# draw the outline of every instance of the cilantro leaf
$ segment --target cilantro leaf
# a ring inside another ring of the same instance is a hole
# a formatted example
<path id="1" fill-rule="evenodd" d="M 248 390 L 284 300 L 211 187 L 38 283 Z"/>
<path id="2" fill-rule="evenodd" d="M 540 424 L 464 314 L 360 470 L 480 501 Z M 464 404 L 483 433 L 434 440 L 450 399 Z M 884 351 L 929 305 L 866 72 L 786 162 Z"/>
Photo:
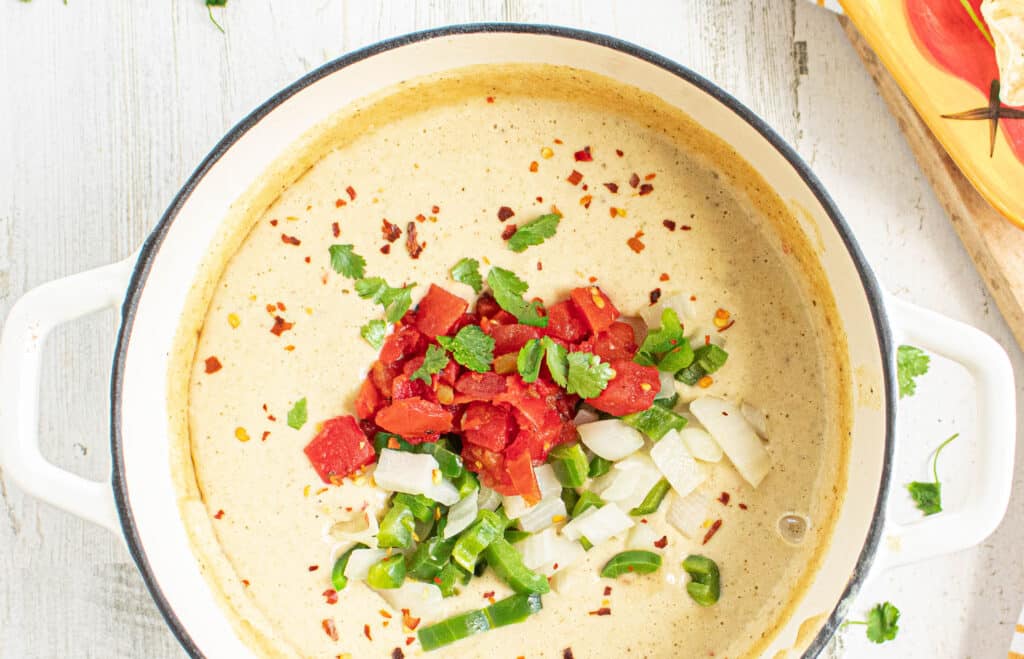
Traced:
<path id="1" fill-rule="evenodd" d="M 367 299 L 385 306 L 385 315 L 388 322 L 398 322 L 411 305 L 411 290 L 417 284 L 412 284 L 399 288 L 393 288 L 381 277 L 359 278 L 355 283 L 355 289 L 360 298 Z"/>
<path id="2" fill-rule="evenodd" d="M 360 279 L 364 277 L 366 262 L 364 258 L 354 252 L 354 246 L 350 244 L 334 244 L 329 247 L 331 265 L 335 272 L 347 277 L 354 279 Z"/>
<path id="3" fill-rule="evenodd" d="M 475 293 L 479 294 L 482 291 L 483 281 L 479 271 L 479 264 L 477 260 L 470 258 L 462 258 L 451 268 L 450 273 L 453 280 L 457 282 L 471 286 Z"/>
<path id="4" fill-rule="evenodd" d="M 292 428 L 298 430 L 302 428 L 307 421 L 307 399 L 304 397 L 297 401 L 287 415 L 287 424 Z"/>
<path id="5" fill-rule="evenodd" d="M 541 343 L 546 352 L 546 362 L 550 373 L 555 383 L 564 388 L 568 385 L 567 377 L 568 369 L 568 350 L 563 346 L 555 342 L 549 337 L 546 336 L 541 339 Z"/>
<path id="6" fill-rule="evenodd" d="M 513 272 L 499 267 L 492 267 L 487 276 L 487 282 L 491 289 L 496 301 L 501 308 L 515 316 L 520 323 L 538 327 L 546 327 L 548 322 L 547 316 L 541 315 L 542 304 L 537 301 L 526 302 L 522 297 L 529 286 Z"/>
<path id="7" fill-rule="evenodd" d="M 383 320 L 376 319 L 371 320 L 361 327 L 360 332 L 361 336 L 373 347 L 378 350 L 383 346 L 387 329 L 387 323 Z"/>
<path id="8" fill-rule="evenodd" d="M 531 383 L 537 380 L 540 370 L 542 358 L 544 355 L 545 349 L 541 341 L 534 339 L 529 339 L 519 352 L 517 359 L 517 369 L 524 382 Z"/>
<path id="9" fill-rule="evenodd" d="M 876 605 L 870 610 L 866 621 L 847 621 L 843 625 L 861 625 L 866 626 L 866 635 L 869 640 L 879 644 L 895 639 L 899 630 L 898 621 L 900 617 L 900 612 L 898 608 L 889 602 L 885 602 Z"/>
<path id="10" fill-rule="evenodd" d="M 670 351 L 681 344 L 684 339 L 682 327 L 676 312 L 670 308 L 666 308 L 662 311 L 660 327 L 649 332 L 640 347 L 634 360 L 644 365 L 657 365 L 659 355 Z"/>
<path id="11" fill-rule="evenodd" d="M 557 214 L 545 214 L 536 219 L 519 226 L 515 232 L 508 240 L 508 247 L 514 252 L 520 253 L 524 251 L 530 246 L 542 244 L 546 239 L 555 235 L 561 216 Z"/>
<path id="12" fill-rule="evenodd" d="M 437 341 L 442 347 L 451 352 L 456 362 L 471 370 L 479 372 L 485 372 L 489 370 L 493 361 L 494 339 L 482 331 L 478 325 L 466 325 L 454 337 L 444 336 L 438 336 Z"/>
<path id="13" fill-rule="evenodd" d="M 906 486 L 916 506 L 926 516 L 942 512 L 941 497 L 941 484 L 937 472 L 937 461 L 940 453 L 945 447 L 959 436 L 958 432 L 945 440 L 935 451 L 933 459 L 933 470 L 934 482 L 927 482 L 913 481 Z"/>
<path id="14" fill-rule="evenodd" d="M 615 374 L 610 364 L 601 361 L 597 355 L 584 352 L 572 352 L 567 354 L 568 369 L 566 391 L 571 394 L 577 394 L 584 398 L 592 398 L 600 395 Z"/>
<path id="15" fill-rule="evenodd" d="M 409 377 L 410 381 L 419 379 L 429 385 L 432 381 L 431 375 L 441 372 L 449 363 L 449 359 L 444 349 L 436 345 L 429 345 L 425 354 L 423 363 Z"/>
<path id="16" fill-rule="evenodd" d="M 897 351 L 897 370 L 900 398 L 914 395 L 916 391 L 916 385 L 915 378 L 928 372 L 930 364 L 930 357 L 919 348 L 908 345 L 900 345 Z"/>

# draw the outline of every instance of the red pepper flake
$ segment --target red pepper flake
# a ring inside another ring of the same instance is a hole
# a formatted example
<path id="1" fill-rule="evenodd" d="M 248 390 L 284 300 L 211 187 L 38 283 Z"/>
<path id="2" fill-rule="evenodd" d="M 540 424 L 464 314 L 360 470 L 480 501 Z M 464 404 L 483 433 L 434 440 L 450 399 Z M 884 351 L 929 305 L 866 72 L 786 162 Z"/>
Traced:
<path id="1" fill-rule="evenodd" d="M 598 278 L 594 276 L 590 276 L 588 279 L 588 280 L 590 283 L 594 283 L 598 281 Z"/>
<path id="2" fill-rule="evenodd" d="M 657 303 L 661 296 L 662 292 L 660 288 L 656 288 L 651 290 L 649 294 L 650 305 L 652 306 Z"/>
<path id="3" fill-rule="evenodd" d="M 589 612 L 589 615 L 598 616 L 606 616 L 611 615 L 611 609 L 607 607 L 602 607 L 594 611 Z"/>
<path id="4" fill-rule="evenodd" d="M 415 630 L 420 623 L 421 619 L 419 618 L 412 617 L 408 608 L 401 609 L 404 628 L 410 631 Z"/>
<path id="5" fill-rule="evenodd" d="M 692 230 L 692 227 L 688 225 L 681 225 L 680 228 L 680 230 L 684 231 L 688 231 Z"/>
<path id="6" fill-rule="evenodd" d="M 650 194 L 653 190 L 653 184 L 645 183 L 640 186 L 639 191 L 639 196 L 644 196 Z"/>
<path id="7" fill-rule="evenodd" d="M 610 216 L 614 219 L 618 214 L 618 209 L 613 206 L 609 208 L 609 212 Z"/>
<path id="8" fill-rule="evenodd" d="M 218 520 L 222 519 L 225 513 L 223 509 L 219 509 L 215 515 L 214 514 L 214 518 Z"/>
<path id="9" fill-rule="evenodd" d="M 322 619 L 322 627 L 324 631 L 329 637 L 333 641 L 337 642 L 339 639 L 339 637 L 336 626 L 333 619 Z"/>
<path id="10" fill-rule="evenodd" d="M 338 603 L 338 593 L 334 589 L 330 589 L 324 590 L 322 594 L 326 599 L 326 603 L 332 605 Z"/>
<path id="11" fill-rule="evenodd" d="M 748 508 L 747 504 L 743 503 L 739 503 L 738 506 L 741 510 L 748 510 Z"/>
<path id="12" fill-rule="evenodd" d="M 697 296 L 695 295 L 691 295 L 690 297 L 690 301 L 695 301 L 697 300 Z"/>
<path id="13" fill-rule="evenodd" d="M 379 248 L 381 253 L 386 255 L 390 253 L 391 245 L 389 244 L 385 244 Z"/>
<path id="14" fill-rule="evenodd" d="M 567 181 L 573 185 L 577 185 L 581 182 L 583 178 L 583 174 L 574 169 L 571 173 L 567 178 Z"/>
<path id="15" fill-rule="evenodd" d="M 667 536 L 662 536 L 662 538 L 654 542 L 654 545 L 656 548 L 663 549 L 667 546 L 668 542 Z"/>
<path id="16" fill-rule="evenodd" d="M 486 102 L 490 104 L 494 103 L 494 99 L 495 100 L 493 96 L 487 96 L 486 98 Z"/>
<path id="17" fill-rule="evenodd" d="M 717 519 L 711 526 L 703 538 L 702 545 L 706 545 L 718 531 L 721 527 L 723 523 L 723 519 Z"/>
<path id="18" fill-rule="evenodd" d="M 221 370 L 222 364 L 216 356 L 210 356 L 205 361 L 205 374 L 211 374 Z"/>
<path id="19" fill-rule="evenodd" d="M 711 341 L 711 339 L 710 335 L 705 335 L 705 345 L 710 345 Z"/>
<path id="20" fill-rule="evenodd" d="M 584 208 L 589 209 L 592 202 L 592 195 L 588 194 L 580 198 L 579 202 Z"/>
<path id="21" fill-rule="evenodd" d="M 277 310 L 277 308 L 275 304 L 268 303 L 265 307 L 266 311 L 270 314 L 275 314 Z"/>
<path id="22" fill-rule="evenodd" d="M 539 165 L 537 161 L 531 161 L 530 165 L 529 166 L 529 171 L 535 173 L 538 171 Z"/>
<path id="23" fill-rule="evenodd" d="M 306 256 L 304 259 L 305 263 L 307 263 L 307 264 L 311 263 L 311 258 L 310 256 Z"/>
<path id="24" fill-rule="evenodd" d="M 610 586 L 605 586 L 603 593 L 606 598 L 612 594 L 612 587 Z"/>
<path id="25" fill-rule="evenodd" d="M 484 593 L 483 593 L 482 597 L 485 599 L 491 599 L 495 596 L 495 592 L 493 591 L 488 591 Z"/>
<path id="26" fill-rule="evenodd" d="M 669 281 L 670 277 L 667 273 L 662 273 L 659 278 L 660 281 Z"/>
<path id="27" fill-rule="evenodd" d="M 731 320 L 727 323 L 727 324 L 722 327 L 716 330 L 720 333 L 725 331 L 732 327 L 735 323 L 735 319 Z"/>
<path id="28" fill-rule="evenodd" d="M 649 181 L 655 179 L 656 175 L 655 173 L 648 173 L 644 178 L 645 181 Z"/>
<path id="29" fill-rule="evenodd" d="M 436 215 L 440 213 L 440 207 L 437 205 L 433 205 L 431 208 L 431 212 Z"/>
<path id="30" fill-rule="evenodd" d="M 268 414 L 267 419 L 272 422 L 276 422 L 276 416 L 272 415 L 273 414 Z"/>
<path id="31" fill-rule="evenodd" d="M 263 431 L 261 438 L 261 441 L 266 441 L 266 440 L 269 436 L 271 433 L 271 431 Z"/>
<path id="32" fill-rule="evenodd" d="M 347 205 L 347 203 L 344 199 L 340 198 L 336 199 L 335 204 L 336 208 L 338 208 L 343 207 Z"/>
<path id="33" fill-rule="evenodd" d="M 363 632 L 365 637 L 369 640 L 372 641 L 372 637 L 369 624 L 364 624 Z"/>
<path id="34" fill-rule="evenodd" d="M 617 156 L 622 157 L 624 154 L 624 152 L 620 149 L 616 149 L 616 152 Z"/>
<path id="35" fill-rule="evenodd" d="M 579 162 L 589 162 L 593 160 L 590 146 L 587 146 L 583 149 L 575 152 L 574 155 L 575 160 Z"/>
<path id="36" fill-rule="evenodd" d="M 270 331 L 274 335 L 279 337 L 286 331 L 290 330 L 294 324 L 286 321 L 280 316 L 275 316 L 274 320 L 274 324 Z"/>
<path id="37" fill-rule="evenodd" d="M 418 258 L 427 244 L 425 242 L 421 243 L 417 241 L 417 232 L 415 222 L 408 222 L 406 229 L 406 248 L 411 259 L 418 259 Z"/>
<path id="38" fill-rule="evenodd" d="M 270 222 L 271 226 L 275 226 L 275 228 L 278 224 L 278 220 L 276 219 L 271 219 Z"/>
<path id="39" fill-rule="evenodd" d="M 557 138 L 554 138 L 553 141 L 555 144 L 560 145 L 564 144 L 564 143 L 561 139 Z"/>
<path id="40" fill-rule="evenodd" d="M 542 271 L 543 269 L 543 265 L 541 261 L 538 261 L 536 265 L 536 269 L 539 271 Z"/>
<path id="41" fill-rule="evenodd" d="M 627 243 L 632 250 L 638 254 L 644 250 L 645 244 L 639 239 L 644 235 L 644 231 L 637 231 L 633 238 L 627 239 Z"/>
<path id="42" fill-rule="evenodd" d="M 513 224 L 508 224 L 503 230 L 501 236 L 502 240 L 508 240 L 515 234 L 517 229 L 517 225 Z"/>
<path id="43" fill-rule="evenodd" d="M 497 212 L 497 216 L 500 222 L 504 222 L 515 215 L 514 211 L 510 207 L 506 206 L 501 206 Z"/>
<path id="44" fill-rule="evenodd" d="M 406 637 L 405 642 L 406 646 L 410 646 L 411 644 L 415 642 L 415 637 L 409 636 L 410 637 Z"/>
<path id="45" fill-rule="evenodd" d="M 730 500 L 730 493 L 723 491 L 717 499 L 720 503 L 724 505 L 728 505 Z"/>
<path id="46" fill-rule="evenodd" d="M 285 305 L 282 301 L 277 301 L 276 304 L 276 309 L 283 312 L 287 310 Z"/>
<path id="47" fill-rule="evenodd" d="M 645 524 L 649 523 L 648 522 L 647 518 L 641 518 L 641 523 Z"/>
<path id="48" fill-rule="evenodd" d="M 380 615 L 386 619 L 390 619 L 393 617 L 391 613 L 386 610 L 382 609 L 381 608 L 378 612 Z"/>
<path id="49" fill-rule="evenodd" d="M 389 222 L 386 218 L 382 218 L 382 232 L 383 238 L 389 242 L 394 242 L 401 237 L 402 232 L 399 226 Z"/>
<path id="50" fill-rule="evenodd" d="M 618 184 L 612 182 L 602 184 L 612 193 L 617 193 L 618 191 Z"/>
<path id="51" fill-rule="evenodd" d="M 301 244 L 301 241 L 297 238 L 293 236 L 289 236 L 282 233 L 281 235 L 281 239 L 283 243 L 292 245 L 297 246 Z"/>
<path id="52" fill-rule="evenodd" d="M 543 197 L 541 196 L 536 196 L 535 199 L 537 203 L 543 203 Z"/>
<path id="53" fill-rule="evenodd" d="M 574 659 L 574 656 L 571 648 L 565 648 L 563 651 L 563 659 Z"/>
<path id="54" fill-rule="evenodd" d="M 311 572 L 317 571 L 319 569 L 319 565 L 311 565 L 308 567 L 308 571 Z"/>
<path id="55" fill-rule="evenodd" d="M 242 583 L 245 587 L 249 587 L 251 584 L 249 580 L 243 578 Z"/>
<path id="56" fill-rule="evenodd" d="M 587 191 L 589 188 L 588 184 L 584 183 L 581 188 L 583 191 Z"/>
<path id="57" fill-rule="evenodd" d="M 668 219 L 662 221 L 663 226 L 667 228 L 670 231 L 674 231 L 677 225 L 675 221 Z"/>
<path id="58" fill-rule="evenodd" d="M 338 222 L 333 222 L 332 225 L 332 234 L 335 238 L 340 236 L 340 227 Z"/>
<path id="59" fill-rule="evenodd" d="M 346 192 L 351 200 L 355 200 L 357 195 L 355 189 L 351 186 L 347 186 L 346 188 Z"/>
<path id="60" fill-rule="evenodd" d="M 405 657 L 404 653 L 400 647 L 395 647 L 392 652 L 392 659 L 404 659 Z M 490 96 L 488 102 L 492 102 Z"/>
<path id="61" fill-rule="evenodd" d="M 639 176 L 634 172 L 630 177 L 629 181 L 629 185 L 633 188 L 637 188 L 640 182 Z"/>

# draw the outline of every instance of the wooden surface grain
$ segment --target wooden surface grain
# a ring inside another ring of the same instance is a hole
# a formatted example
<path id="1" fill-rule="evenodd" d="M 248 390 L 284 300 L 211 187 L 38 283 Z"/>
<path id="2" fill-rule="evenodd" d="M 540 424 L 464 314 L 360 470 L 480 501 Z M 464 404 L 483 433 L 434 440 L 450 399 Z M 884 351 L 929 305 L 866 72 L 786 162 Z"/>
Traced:
<path id="1" fill-rule="evenodd" d="M 188 174 L 229 127 L 278 89 L 332 57 L 387 37 L 451 22 L 514 21 L 566 24 L 616 35 L 676 59 L 721 85 L 758 113 L 803 155 L 836 198 L 884 285 L 897 294 L 983 328 L 1008 347 L 1019 373 L 1021 354 L 885 106 L 833 16 L 800 0 L 693 0 L 607 1 L 475 0 L 378 2 L 331 0 L 233 2 L 217 14 L 227 33 L 223 35 L 209 23 L 201 0 L 138 3 L 37 0 L 30 3 L 0 2 L 0 314 L 24 291 L 43 282 L 128 256 L 141 243 Z M 182 654 L 151 601 L 121 542 L 110 534 L 27 498 L 1 478 L 3 512 L 0 516 L 0 657 L 174 657 Z M 1002 527 L 983 547 L 876 577 L 854 607 L 860 613 L 877 600 L 891 599 L 903 609 L 900 641 L 871 650 L 874 657 L 997 657 L 1005 650 L 1024 591 L 1024 566 L 1018 556 L 1024 540 L 1024 499 L 1018 494 Z M 57 330 L 46 355 L 40 431 L 44 454 L 61 466 L 97 479 L 109 473 L 106 393 L 117 317 L 109 312 Z M 905 428 L 896 482 L 925 477 L 927 452 L 949 425 L 970 424 L 971 413 L 961 411 L 964 395 L 944 403 L 935 398 L 970 386 L 940 368 L 933 382 L 900 409 Z M 860 630 L 849 631 L 828 651 L 835 656 L 859 657 L 869 650 Z M 951 468 L 949 506 L 968 483 Z"/>

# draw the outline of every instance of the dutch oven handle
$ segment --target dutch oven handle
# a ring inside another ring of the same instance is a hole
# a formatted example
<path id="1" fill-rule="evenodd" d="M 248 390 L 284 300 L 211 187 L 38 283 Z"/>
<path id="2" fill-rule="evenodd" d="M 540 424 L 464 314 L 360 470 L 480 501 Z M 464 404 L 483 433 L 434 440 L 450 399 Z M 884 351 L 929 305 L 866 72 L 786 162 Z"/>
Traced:
<path id="1" fill-rule="evenodd" d="M 110 482 L 89 480 L 58 467 L 44 458 L 39 449 L 39 396 L 41 361 L 46 337 L 56 326 L 104 309 L 120 305 L 135 262 L 134 255 L 129 259 L 47 283 L 29 291 L 14 304 L 5 322 L 0 347 L 0 389 L 4 403 L 0 409 L 0 463 L 5 473 L 26 493 L 120 534 L 120 525 Z"/>
<path id="2" fill-rule="evenodd" d="M 1016 393 L 1012 368 L 1006 352 L 994 339 L 979 330 L 960 322 L 889 296 L 886 303 L 893 325 L 895 343 L 915 345 L 960 363 L 974 379 L 977 404 L 977 428 L 972 431 L 979 447 L 977 477 L 967 492 L 966 498 L 953 509 L 906 524 L 890 523 L 886 525 L 887 542 L 883 546 L 881 567 L 888 568 L 915 562 L 965 549 L 980 543 L 996 529 L 1003 517 L 1009 501 L 1013 477 L 1016 434 Z"/>

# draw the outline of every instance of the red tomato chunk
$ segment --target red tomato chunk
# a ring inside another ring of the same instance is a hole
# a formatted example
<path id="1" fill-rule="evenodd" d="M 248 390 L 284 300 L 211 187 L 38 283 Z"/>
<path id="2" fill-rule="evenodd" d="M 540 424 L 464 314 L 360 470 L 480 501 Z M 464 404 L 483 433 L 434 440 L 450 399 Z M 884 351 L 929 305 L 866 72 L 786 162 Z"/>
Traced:
<path id="1" fill-rule="evenodd" d="M 305 448 L 305 453 L 322 480 L 329 484 L 354 473 L 361 468 L 374 462 L 375 452 L 372 444 L 360 428 L 355 418 L 349 415 L 337 417 L 324 422 L 321 430 Z"/>
<path id="2" fill-rule="evenodd" d="M 644 366 L 628 360 L 620 360 L 610 363 L 616 374 L 609 382 L 607 387 L 598 397 L 587 399 L 588 403 L 597 409 L 617 416 L 621 416 L 650 408 L 660 388 L 660 381 L 657 367 Z"/>
<path id="3" fill-rule="evenodd" d="M 427 293 L 420 302 L 416 312 L 416 328 L 429 339 L 434 339 L 437 335 L 446 335 L 460 319 L 468 307 L 468 303 L 463 299 L 437 286 L 432 284 Z"/>
<path id="4" fill-rule="evenodd" d="M 421 435 L 429 433 L 440 433 L 447 432 L 452 429 L 452 413 L 437 403 L 426 400 L 419 397 L 411 397 L 406 399 L 395 400 L 388 406 L 380 410 L 375 417 L 376 424 L 385 430 L 405 436 Z"/>
<path id="5" fill-rule="evenodd" d="M 595 286 L 574 288 L 569 295 L 586 320 L 592 332 L 597 333 L 607 330 L 619 316 L 619 312 L 605 293 Z"/>

